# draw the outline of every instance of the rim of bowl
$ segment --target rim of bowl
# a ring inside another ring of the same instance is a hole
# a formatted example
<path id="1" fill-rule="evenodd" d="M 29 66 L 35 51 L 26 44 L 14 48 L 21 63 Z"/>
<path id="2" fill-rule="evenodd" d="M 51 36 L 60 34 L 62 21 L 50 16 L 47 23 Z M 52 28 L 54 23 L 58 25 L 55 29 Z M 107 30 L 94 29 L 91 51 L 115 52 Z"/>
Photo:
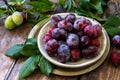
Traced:
<path id="1" fill-rule="evenodd" d="M 101 47 L 103 47 L 103 48 L 101 52 L 94 58 L 87 62 L 86 62 L 79 64 L 70 64 L 62 63 L 58 61 L 53 59 L 52 57 L 47 54 L 46 53 L 48 52 L 44 53 L 43 49 L 45 49 L 41 47 L 43 47 L 42 44 L 41 42 L 40 44 L 40 38 L 42 38 L 41 34 L 44 32 L 41 32 L 45 30 L 44 29 L 50 22 L 49 20 L 41 29 L 39 32 L 37 39 L 38 47 L 41 53 L 44 57 L 45 58 L 50 62 L 55 65 L 60 67 L 69 68 L 74 68 L 83 67 L 91 64 L 95 62 L 101 58 L 104 52 L 107 45 L 107 40 L 106 39 L 105 32 L 106 32 L 104 28 L 102 28 L 102 33 L 105 39 L 103 43 L 105 45 Z M 93 24 L 95 23 L 101 25 L 100 23 L 95 20 L 94 20 L 90 18 L 85 17 L 87 19 L 93 22 L 91 23 Z M 70 13 L 59 13 L 58 15 L 62 16 L 63 17 L 67 15 L 68 14 Z M 75 13 L 76 17 L 83 17 L 85 16 L 79 16 L 76 14 Z M 73 63 L 75 63 L 74 61 Z"/>

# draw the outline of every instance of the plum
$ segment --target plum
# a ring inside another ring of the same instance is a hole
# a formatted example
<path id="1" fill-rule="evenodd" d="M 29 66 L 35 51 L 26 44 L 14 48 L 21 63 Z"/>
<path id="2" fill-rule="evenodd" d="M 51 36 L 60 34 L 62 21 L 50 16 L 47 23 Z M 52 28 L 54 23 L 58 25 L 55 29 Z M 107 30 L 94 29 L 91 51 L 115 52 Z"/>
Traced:
<path id="1" fill-rule="evenodd" d="M 15 28 L 16 25 L 15 24 L 12 19 L 12 16 L 11 15 L 7 17 L 5 21 L 5 28 L 10 30 Z"/>
<path id="2" fill-rule="evenodd" d="M 82 17 L 81 17 L 75 21 L 73 26 L 75 30 L 76 29 L 78 31 L 80 31 L 84 29 L 87 25 L 91 25 L 91 22 L 88 20 Z"/>
<path id="3" fill-rule="evenodd" d="M 52 16 L 51 17 L 51 23 L 52 25 L 57 27 L 58 22 L 64 19 L 59 15 L 54 15 Z"/>
<path id="4" fill-rule="evenodd" d="M 22 24 L 23 22 L 23 17 L 21 13 L 16 11 L 16 13 L 15 11 L 12 15 L 12 19 L 14 23 L 18 26 Z"/>
<path id="5" fill-rule="evenodd" d="M 65 20 L 69 22 L 74 23 L 74 22 L 76 19 L 76 18 L 75 14 L 71 13 L 69 14 L 67 14 L 65 18 Z"/>
<path id="6" fill-rule="evenodd" d="M 72 48 L 78 48 L 79 44 L 79 39 L 78 35 L 74 34 L 75 33 L 70 33 L 67 38 L 66 42 L 69 47 Z"/>
<path id="7" fill-rule="evenodd" d="M 98 47 L 94 46 L 90 46 L 82 50 L 82 56 L 85 58 L 92 58 L 96 56 L 98 52 Z"/>
<path id="8" fill-rule="evenodd" d="M 71 60 L 73 61 L 77 61 L 81 59 L 81 53 L 80 49 L 72 49 L 70 53 L 71 55 Z"/>
<path id="9" fill-rule="evenodd" d="M 73 25 L 69 22 L 65 20 L 61 20 L 63 21 L 58 22 L 58 28 L 61 28 L 66 30 L 67 31 L 71 31 L 73 29 Z"/>
<path id="10" fill-rule="evenodd" d="M 120 36 L 119 35 L 115 35 L 112 39 L 112 43 L 117 47 L 120 47 Z"/>
<path id="11" fill-rule="evenodd" d="M 116 68 L 118 66 L 120 66 L 120 53 L 116 52 L 111 52 L 110 58 L 114 66 L 115 64 Z"/>
<path id="12" fill-rule="evenodd" d="M 81 35 L 80 40 L 79 44 L 80 42 L 80 46 L 84 47 L 90 44 L 90 40 L 91 41 L 89 37 L 85 35 L 86 36 L 82 36 Z"/>
<path id="13" fill-rule="evenodd" d="M 68 45 L 64 44 L 63 44 L 61 45 L 60 45 L 58 49 L 58 53 L 57 57 L 60 62 L 65 63 L 69 60 L 71 55 L 70 54 L 70 49 Z"/>
<path id="14" fill-rule="evenodd" d="M 57 40 L 53 39 L 50 39 L 47 43 L 46 41 L 45 48 L 45 49 L 50 56 L 53 55 L 55 54 L 53 53 L 56 53 L 58 47 L 58 43 Z"/>
<path id="15" fill-rule="evenodd" d="M 60 39 L 58 40 L 62 39 L 66 39 L 67 35 L 67 33 L 64 29 L 56 28 L 52 31 L 52 37 L 56 39 Z"/>
<path id="16" fill-rule="evenodd" d="M 96 28 L 91 25 L 87 25 L 84 29 L 84 34 L 92 38 L 97 38 L 98 37 L 97 30 L 95 29 Z"/>

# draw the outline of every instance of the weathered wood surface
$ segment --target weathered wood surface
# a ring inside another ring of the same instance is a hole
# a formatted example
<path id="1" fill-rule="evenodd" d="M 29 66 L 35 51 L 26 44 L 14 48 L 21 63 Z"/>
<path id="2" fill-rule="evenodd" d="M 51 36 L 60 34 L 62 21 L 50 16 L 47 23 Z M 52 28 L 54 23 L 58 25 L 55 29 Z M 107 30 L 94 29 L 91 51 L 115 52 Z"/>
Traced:
<path id="1" fill-rule="evenodd" d="M 8 49 L 15 44 L 20 43 L 24 43 L 25 39 L 27 38 L 28 34 L 32 28 L 32 26 L 27 24 L 25 24 L 25 25 L 17 27 L 15 30 L 9 31 L 6 29 L 5 29 L 4 25 L 0 25 L 0 66 L 1 64 L 0 69 L 0 80 L 4 80 L 4 79 L 7 75 L 9 71 L 9 68 L 10 70 L 13 66 L 11 65 L 13 64 L 15 60 L 9 57 L 5 56 L 5 53 L 7 50 Z"/>
<path id="2" fill-rule="evenodd" d="M 114 14 L 118 16 L 119 18 L 120 16 L 120 0 L 110 0 L 107 5 L 108 5 L 109 11 L 110 14 Z"/>
<path id="3" fill-rule="evenodd" d="M 15 60 L 6 56 L 5 57 L 5 53 L 7 50 L 8 49 L 15 44 L 20 43 L 24 43 L 24 42 L 33 26 L 34 25 L 27 24 L 23 24 L 23 25 L 18 27 L 14 30 L 10 31 L 6 29 L 5 30 L 4 24 L 0 24 L 0 66 L 1 64 L 0 69 L 0 80 L 18 80 L 18 73 L 20 68 L 22 64 L 25 60 L 25 58 L 20 58 L 17 60 Z M 50 77 L 44 75 L 40 73 L 39 69 L 38 69 L 32 74 L 24 80 L 120 80 L 120 67 L 118 68 L 112 66 L 108 56 L 104 63 L 96 69 L 91 72 L 88 73 L 80 76 L 66 77 L 65 77 L 54 75 L 53 74 L 49 76 Z M 110 14 L 114 14 L 120 17 L 120 0 L 110 0 L 108 4 L 109 12 Z M 111 48 L 111 52 L 113 49 L 114 48 Z"/>

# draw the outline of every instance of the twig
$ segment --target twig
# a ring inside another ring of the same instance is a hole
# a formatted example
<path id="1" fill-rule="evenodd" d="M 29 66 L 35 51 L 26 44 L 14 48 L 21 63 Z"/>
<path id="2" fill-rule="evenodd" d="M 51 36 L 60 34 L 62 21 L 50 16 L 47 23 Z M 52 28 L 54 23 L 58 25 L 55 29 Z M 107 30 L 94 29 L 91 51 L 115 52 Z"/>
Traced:
<path id="1" fill-rule="evenodd" d="M 8 3 L 8 1 L 7 0 L 3 0 L 4 2 L 11 11 L 14 12 L 13 10 Z"/>

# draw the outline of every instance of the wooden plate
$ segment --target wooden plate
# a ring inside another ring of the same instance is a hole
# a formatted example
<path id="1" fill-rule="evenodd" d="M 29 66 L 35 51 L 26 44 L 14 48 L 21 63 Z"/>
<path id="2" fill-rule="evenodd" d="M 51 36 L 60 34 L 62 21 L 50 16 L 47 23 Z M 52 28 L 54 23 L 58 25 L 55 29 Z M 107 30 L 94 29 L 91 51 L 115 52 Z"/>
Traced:
<path id="1" fill-rule="evenodd" d="M 50 23 L 50 21 L 49 21 L 46 23 L 45 24 L 41 29 L 38 35 L 37 41 L 38 45 L 38 47 L 42 55 L 49 61 L 55 65 L 58 66 L 66 68 L 78 68 L 88 66 L 94 63 L 101 58 L 104 53 L 105 49 L 107 45 L 107 40 L 105 35 L 105 31 L 106 30 L 102 29 L 102 35 L 99 37 L 100 45 L 98 52 L 98 55 L 96 57 L 89 59 L 87 59 L 83 58 L 76 62 L 69 62 L 65 63 L 65 64 L 58 61 L 56 57 L 52 57 L 48 55 L 45 49 L 44 42 L 43 41 L 43 37 L 48 31 L 52 26 Z M 99 24 L 99 25 L 101 24 L 96 21 L 92 19 L 85 17 L 83 18 L 85 18 L 89 20 L 90 22 L 91 20 L 92 25 Z M 59 13 L 59 15 L 63 17 L 63 18 L 68 14 L 70 13 Z M 82 16 L 80 16 L 76 15 L 77 18 L 84 17 Z"/>
<path id="2" fill-rule="evenodd" d="M 55 68 L 52 73 L 57 75 L 66 76 L 72 76 L 81 75 L 89 72 L 95 69 L 101 65 L 103 63 L 107 56 L 109 52 L 110 47 L 110 43 L 109 38 L 106 32 L 105 33 L 105 34 L 107 38 L 107 46 L 103 55 L 97 62 L 87 67 L 81 68 L 75 68 L 71 69 L 61 68 L 57 66 L 55 66 Z M 37 38 L 38 34 L 39 31 L 44 24 L 44 23 L 48 22 L 49 19 L 46 19 L 42 21 L 37 24 L 31 31 L 28 36 L 28 38 Z"/>

